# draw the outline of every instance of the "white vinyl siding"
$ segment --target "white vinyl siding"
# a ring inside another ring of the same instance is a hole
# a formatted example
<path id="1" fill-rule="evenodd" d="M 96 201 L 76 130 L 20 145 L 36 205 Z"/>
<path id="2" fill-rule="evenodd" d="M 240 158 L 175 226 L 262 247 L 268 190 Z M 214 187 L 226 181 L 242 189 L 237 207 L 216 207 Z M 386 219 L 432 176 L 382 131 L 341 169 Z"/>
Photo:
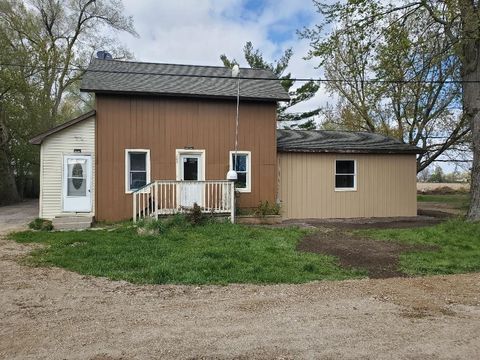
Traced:
<path id="1" fill-rule="evenodd" d="M 39 217 L 49 219 L 66 214 L 72 215 L 69 213 L 64 213 L 62 209 L 63 199 L 62 193 L 63 187 L 63 159 L 64 155 L 71 155 L 75 154 L 75 149 L 81 149 L 81 153 L 77 153 L 77 155 L 90 155 L 92 166 L 92 213 L 87 213 L 79 214 L 79 216 L 93 216 L 95 207 L 95 118 L 92 117 L 51 135 L 44 140 L 41 146 L 40 190 L 39 213 Z"/>

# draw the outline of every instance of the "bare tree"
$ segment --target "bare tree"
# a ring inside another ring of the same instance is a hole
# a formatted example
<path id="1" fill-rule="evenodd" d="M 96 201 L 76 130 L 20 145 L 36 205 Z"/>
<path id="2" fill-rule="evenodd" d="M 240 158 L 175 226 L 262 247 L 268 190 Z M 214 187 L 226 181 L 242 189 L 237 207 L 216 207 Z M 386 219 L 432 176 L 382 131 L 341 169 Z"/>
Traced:
<path id="1" fill-rule="evenodd" d="M 440 37 L 444 42 L 439 53 L 433 54 L 432 59 L 438 57 L 442 59 L 440 63 L 458 62 L 458 71 L 455 80 L 460 80 L 461 88 L 460 102 L 464 113 L 457 121 L 468 123 L 471 133 L 473 160 L 471 190 L 471 202 L 467 217 L 472 220 L 480 220 L 480 64 L 480 8 L 477 0 L 432 1 L 424 0 L 412 1 L 406 0 L 391 2 L 376 0 L 325 3 L 321 1 L 314 0 L 314 4 L 325 20 L 324 22 L 304 31 L 303 35 L 311 40 L 312 49 L 311 55 L 320 57 L 332 52 L 335 41 L 339 35 L 350 36 L 381 37 L 395 27 L 409 31 L 412 19 L 425 18 L 423 32 L 427 35 L 410 38 L 414 45 L 433 42 Z M 461 130 L 449 137 L 455 142 L 454 138 L 461 134 Z M 408 79 L 415 80 L 415 74 L 406 74 Z M 437 84 L 436 79 L 432 76 L 430 84 Z M 326 31 L 326 26 L 332 27 L 333 31 Z M 437 72 L 446 70 L 439 66 Z M 425 135 L 413 133 L 413 137 Z M 436 151 L 443 150 L 441 145 Z M 360 87 L 366 82 L 359 82 Z M 338 24 L 346 25 L 338 28 Z"/>

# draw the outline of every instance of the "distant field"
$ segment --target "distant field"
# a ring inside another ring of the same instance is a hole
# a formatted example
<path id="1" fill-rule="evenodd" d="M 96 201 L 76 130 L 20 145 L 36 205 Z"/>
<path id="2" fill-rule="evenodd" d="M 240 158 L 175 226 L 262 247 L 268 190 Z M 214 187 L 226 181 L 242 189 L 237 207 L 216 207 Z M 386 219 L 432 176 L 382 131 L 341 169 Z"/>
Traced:
<path id="1" fill-rule="evenodd" d="M 456 205 L 459 205 L 459 207 L 467 207 L 469 202 L 469 194 L 449 194 L 445 195 L 417 195 L 417 200 L 421 202 L 429 202 L 448 203 Z"/>
<path id="2" fill-rule="evenodd" d="M 417 191 L 421 192 L 425 192 L 436 191 L 436 190 L 441 191 L 442 189 L 449 188 L 455 191 L 464 191 L 466 192 L 470 190 L 470 184 L 468 183 L 429 183 L 417 182 Z"/>

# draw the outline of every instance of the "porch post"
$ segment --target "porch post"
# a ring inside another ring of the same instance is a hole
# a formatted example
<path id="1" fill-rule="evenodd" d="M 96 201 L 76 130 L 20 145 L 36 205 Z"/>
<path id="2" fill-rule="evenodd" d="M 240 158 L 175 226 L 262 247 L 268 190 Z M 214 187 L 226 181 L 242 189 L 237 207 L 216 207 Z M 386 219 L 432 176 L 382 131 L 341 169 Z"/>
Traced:
<path id="1" fill-rule="evenodd" d="M 235 193 L 234 182 L 232 181 L 230 181 L 230 185 L 231 203 L 231 223 L 235 223 Z"/>
<path id="2" fill-rule="evenodd" d="M 136 201 L 136 193 L 134 192 L 132 193 L 133 199 L 133 221 L 135 224 L 136 220 L 136 215 L 137 217 L 136 210 L 137 206 Z"/>
<path id="3" fill-rule="evenodd" d="M 155 181 L 154 186 L 154 197 L 153 195 L 154 200 L 153 202 L 154 210 L 155 220 L 158 220 L 158 209 L 159 205 L 158 190 L 158 183 L 159 182 Z M 160 191 L 161 193 L 161 188 Z"/>

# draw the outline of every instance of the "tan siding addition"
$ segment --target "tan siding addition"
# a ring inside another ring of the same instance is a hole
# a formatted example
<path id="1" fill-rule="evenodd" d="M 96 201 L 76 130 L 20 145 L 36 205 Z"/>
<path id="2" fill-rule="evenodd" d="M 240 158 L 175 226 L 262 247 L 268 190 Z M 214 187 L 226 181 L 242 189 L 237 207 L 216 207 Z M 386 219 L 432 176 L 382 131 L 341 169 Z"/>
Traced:
<path id="1" fill-rule="evenodd" d="M 288 219 L 295 218 L 341 218 L 415 216 L 417 211 L 416 204 L 416 168 L 415 155 L 366 155 L 354 154 L 350 155 L 301 153 L 279 153 L 279 197 L 281 201 L 283 217 Z M 356 160 L 357 168 L 357 191 L 335 191 L 335 159 Z"/>

